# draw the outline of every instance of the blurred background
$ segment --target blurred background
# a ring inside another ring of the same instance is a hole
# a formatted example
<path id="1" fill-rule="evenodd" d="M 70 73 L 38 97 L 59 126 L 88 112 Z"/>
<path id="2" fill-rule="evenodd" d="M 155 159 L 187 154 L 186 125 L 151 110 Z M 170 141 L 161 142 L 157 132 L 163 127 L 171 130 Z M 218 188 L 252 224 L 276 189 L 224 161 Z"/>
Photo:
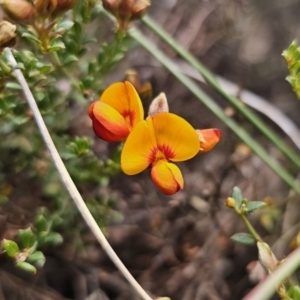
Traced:
<path id="1" fill-rule="evenodd" d="M 248 247 L 233 243 L 230 236 L 245 229 L 241 221 L 224 203 L 234 186 L 238 186 L 248 200 L 266 201 L 267 207 L 251 214 L 251 221 L 263 238 L 271 245 L 278 258 L 282 259 L 293 249 L 300 226 L 298 215 L 300 200 L 283 181 L 182 85 L 145 50 L 136 44 L 104 81 L 106 85 L 123 80 L 128 69 L 134 69 L 138 74 L 142 83 L 151 82 L 153 97 L 162 92 L 166 93 L 171 111 L 184 117 L 196 128 L 221 128 L 223 139 L 213 151 L 196 157 L 190 161 L 179 164 L 185 179 L 185 189 L 173 196 L 165 196 L 155 189 L 147 171 L 134 177 L 118 173 L 110 178 L 109 184 L 87 184 L 78 187 L 86 199 L 95 193 L 100 195 L 100 207 L 89 204 L 94 214 L 108 217 L 101 223 L 112 246 L 133 275 L 153 297 L 165 296 L 175 300 L 240 300 L 265 274 L 256 266 L 257 252 L 255 245 Z M 300 3 L 296 0 L 267 0 L 263 1 L 235 0 L 189 0 L 185 1 L 167 0 L 161 1 L 153 0 L 148 14 L 215 74 L 226 80 L 225 88 L 229 88 L 231 82 L 236 88 L 229 92 L 239 97 L 247 90 L 252 92 L 248 105 L 252 102 L 260 101 L 256 110 L 277 133 L 299 153 L 299 150 L 281 128 L 283 120 L 271 121 L 272 112 L 266 103 L 277 108 L 300 128 L 299 102 L 285 78 L 289 74 L 282 53 L 294 39 L 300 39 Z M 90 300 L 94 299 L 131 300 L 139 298 L 97 244 L 70 202 L 67 206 L 69 210 L 68 216 L 71 220 L 66 227 L 57 229 L 65 241 L 59 245 L 45 247 L 46 265 L 34 276 L 16 269 L 11 260 L 4 255 L 0 255 L 0 299 L 63 299 Z M 0 227 L 1 237 L 12 238 L 18 228 L 27 228 L 33 223 L 37 212 L 43 205 L 51 211 L 50 197 L 60 183 L 47 173 L 47 196 L 39 190 L 38 180 L 30 180 L 31 173 L 27 170 L 21 177 L 9 179 L 12 190 L 9 203 L 5 203 L 0 209 Z M 264 146 L 270 155 L 278 160 L 297 177 L 297 169 L 241 115 L 210 87 L 164 43 L 140 22 L 136 22 L 137 27 L 180 66 L 180 71 L 192 78 L 234 119 Z M 62 135 L 66 132 L 71 136 L 88 136 L 93 142 L 93 153 L 100 159 L 106 159 L 114 153 L 116 146 L 111 146 L 95 137 L 86 110 L 89 104 L 81 105 L 70 103 L 73 114 L 66 128 L 61 129 Z M 112 23 L 100 15 L 90 26 L 89 30 L 95 34 L 99 40 L 110 39 L 112 35 Z M 9 162 L 2 157 L 2 173 L 9 169 Z M 146 98 L 143 102 L 146 110 L 152 100 Z M 36 161 L 41 169 L 46 168 L 42 159 Z M 94 43 L 89 50 L 91 57 L 97 47 Z M 59 81 L 64 90 L 67 84 L 63 81 Z"/>

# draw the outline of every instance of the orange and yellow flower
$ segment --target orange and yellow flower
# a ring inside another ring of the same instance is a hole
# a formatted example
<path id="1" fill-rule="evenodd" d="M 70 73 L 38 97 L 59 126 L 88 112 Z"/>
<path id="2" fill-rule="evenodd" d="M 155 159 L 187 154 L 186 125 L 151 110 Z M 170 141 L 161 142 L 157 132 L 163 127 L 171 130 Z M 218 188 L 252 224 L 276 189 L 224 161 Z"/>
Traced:
<path id="1" fill-rule="evenodd" d="M 154 183 L 162 192 L 168 195 L 174 194 L 181 189 L 183 189 L 184 183 L 181 172 L 177 166 L 169 161 L 177 162 L 187 160 L 195 156 L 199 151 L 199 139 L 197 134 L 193 127 L 186 121 L 182 118 L 172 113 L 159 113 L 149 117 L 145 120 L 138 123 L 125 142 L 121 155 L 121 167 L 124 172 L 129 175 L 134 175 L 141 172 L 151 166 L 151 176 Z"/>
<path id="2" fill-rule="evenodd" d="M 143 121 L 144 112 L 141 101 L 133 85 L 126 80 L 124 83 L 120 82 L 112 85 L 105 90 L 100 99 L 92 104 L 89 109 L 89 115 L 92 120 L 94 130 L 97 136 L 102 139 L 109 142 L 125 141 L 121 155 L 121 167 L 124 172 L 129 175 L 134 175 L 139 173 L 148 168 L 151 168 L 151 177 L 155 185 L 164 193 L 168 195 L 172 195 L 184 187 L 184 182 L 182 174 L 180 170 L 173 162 L 184 161 L 190 159 L 199 153 L 203 153 L 212 150 L 219 141 L 221 137 L 221 131 L 215 128 L 202 130 L 196 130 L 186 121 L 182 118 L 169 112 L 168 104 L 165 94 L 161 93 L 157 98 L 152 101 L 149 110 L 149 116 Z"/>
<path id="3" fill-rule="evenodd" d="M 99 100 L 91 104 L 89 108 L 89 115 L 92 120 L 95 133 L 100 138 L 108 142 L 118 142 L 126 139 L 136 124 L 143 120 L 144 113 L 141 101 L 134 87 L 130 82 L 126 81 L 113 84 L 106 89 Z"/>

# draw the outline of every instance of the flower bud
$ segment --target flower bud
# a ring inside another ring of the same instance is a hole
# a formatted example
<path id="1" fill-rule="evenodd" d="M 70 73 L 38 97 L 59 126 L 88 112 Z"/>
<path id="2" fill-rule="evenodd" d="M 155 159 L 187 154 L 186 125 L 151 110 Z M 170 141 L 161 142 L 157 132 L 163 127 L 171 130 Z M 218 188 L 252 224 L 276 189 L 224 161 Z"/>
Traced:
<path id="1" fill-rule="evenodd" d="M 133 7 L 132 12 L 132 20 L 140 19 L 147 11 L 150 5 L 150 2 L 146 0 L 139 0 L 141 1 L 137 1 Z"/>
<path id="2" fill-rule="evenodd" d="M 120 0 L 103 0 L 102 3 L 104 8 L 110 12 L 114 15 L 116 15 L 117 14 Z"/>
<path id="3" fill-rule="evenodd" d="M 36 0 L 35 3 L 35 8 L 37 12 L 40 16 L 47 16 L 51 13 L 53 12 L 57 5 L 58 0 Z"/>
<path id="4" fill-rule="evenodd" d="M 149 116 L 153 116 L 159 113 L 167 113 L 169 112 L 169 108 L 167 100 L 165 93 L 161 93 L 151 102 L 148 113 Z"/>
<path id="5" fill-rule="evenodd" d="M 273 272 L 276 268 L 278 264 L 278 260 L 277 259 L 270 248 L 269 245 L 263 242 L 257 242 L 258 251 L 259 255 L 259 260 L 262 265 L 269 273 Z"/>
<path id="6" fill-rule="evenodd" d="M 0 2 L 1 6 L 6 14 L 14 21 L 24 23 L 30 23 L 30 22 L 33 18 L 35 14 L 35 10 L 32 4 L 31 4 L 25 0 L 13 0 L 15 1 L 9 0 L 0 0 Z"/>
<path id="7" fill-rule="evenodd" d="M 152 98 L 152 87 L 150 82 L 148 81 L 143 84 L 141 82 L 138 72 L 133 69 L 129 69 L 125 71 L 125 76 L 124 80 L 127 81 L 129 81 L 135 88 L 142 100 L 147 100 Z"/>
<path id="8" fill-rule="evenodd" d="M 117 17 L 119 17 L 125 20 L 133 20 L 141 18 L 146 12 L 150 5 L 150 2 L 147 0 L 118 0 L 119 4 L 118 8 Z"/>
<path id="9" fill-rule="evenodd" d="M 234 198 L 230 197 L 228 197 L 225 202 L 225 205 L 230 208 L 234 208 L 236 203 Z"/>
<path id="10" fill-rule="evenodd" d="M 52 16 L 55 17 L 64 13 L 69 10 L 73 8 L 77 1 L 78 0 L 57 0 L 57 4 L 53 12 L 52 11 Z"/>
<path id="11" fill-rule="evenodd" d="M 16 25 L 14 25 L 9 22 L 5 21 L 1 21 L 0 24 L 0 53 L 2 49 L 6 47 L 11 47 L 15 45 L 16 43 Z"/>
<path id="12" fill-rule="evenodd" d="M 125 76 L 124 80 L 129 81 L 134 87 L 137 91 L 139 93 L 141 89 L 141 84 L 140 77 L 137 71 L 133 69 L 129 69 L 125 71 Z"/>
<path id="13" fill-rule="evenodd" d="M 211 150 L 217 145 L 220 140 L 222 136 L 222 134 L 220 130 L 216 128 L 212 128 L 210 129 L 200 130 L 196 130 L 197 133 L 200 141 L 200 153 L 205 153 Z"/>
<path id="14" fill-rule="evenodd" d="M 127 30 L 129 25 L 131 21 L 141 18 L 147 11 L 151 3 L 147 0 L 103 0 L 102 3 L 103 3 L 103 7 L 110 12 L 115 16 L 117 20 L 119 25 L 119 29 L 123 31 Z"/>

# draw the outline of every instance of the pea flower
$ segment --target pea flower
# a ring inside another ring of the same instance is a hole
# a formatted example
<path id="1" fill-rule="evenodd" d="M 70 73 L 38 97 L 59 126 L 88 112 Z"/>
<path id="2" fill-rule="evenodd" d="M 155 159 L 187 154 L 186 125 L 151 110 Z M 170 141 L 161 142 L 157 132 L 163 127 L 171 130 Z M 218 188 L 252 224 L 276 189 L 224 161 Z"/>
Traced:
<path id="1" fill-rule="evenodd" d="M 107 88 L 102 95 L 99 101 L 93 102 L 89 108 L 89 115 L 92 120 L 95 133 L 98 137 L 108 142 L 118 142 L 126 139 L 136 124 L 143 120 L 144 113 L 141 101 L 135 89 L 131 83 L 127 81 L 123 82 L 119 82 L 112 85 Z"/>
<path id="2" fill-rule="evenodd" d="M 172 113 L 159 113 L 152 116 L 148 116 L 146 120 L 139 122 L 128 137 L 124 145 L 121 155 L 121 167 L 124 172 L 129 175 L 136 175 L 151 166 L 151 176 L 154 183 L 164 194 L 171 195 L 183 188 L 184 182 L 181 171 L 173 162 L 184 161 L 193 157 L 199 152 L 199 139 L 197 134 L 193 127 L 186 121 L 182 118 Z"/>
<path id="3" fill-rule="evenodd" d="M 92 104 L 89 109 L 89 115 L 92 120 L 94 130 L 97 136 L 106 141 L 111 142 L 121 141 L 125 140 L 121 155 L 121 167 L 124 172 L 129 175 L 134 175 L 139 173 L 148 168 L 151 168 L 151 178 L 159 190 L 168 195 L 172 195 L 184 187 L 184 182 L 182 174 L 180 170 L 173 162 L 178 162 L 190 159 L 199 153 L 208 152 L 218 143 L 221 137 L 221 133 L 219 129 L 214 128 L 202 130 L 196 130 L 186 121 L 182 118 L 169 112 L 169 108 L 166 96 L 162 93 L 152 101 L 146 120 L 143 120 L 143 109 L 141 101 L 133 85 L 129 82 L 125 81 L 124 83 L 120 82 L 112 85 L 105 90 L 100 99 Z"/>

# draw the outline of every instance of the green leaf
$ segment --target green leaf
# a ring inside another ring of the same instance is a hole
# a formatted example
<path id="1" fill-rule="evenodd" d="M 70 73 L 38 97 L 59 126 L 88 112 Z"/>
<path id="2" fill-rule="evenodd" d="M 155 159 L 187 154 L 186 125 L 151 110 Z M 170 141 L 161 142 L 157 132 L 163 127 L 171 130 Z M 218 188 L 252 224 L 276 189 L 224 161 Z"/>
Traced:
<path id="1" fill-rule="evenodd" d="M 12 66 L 12 70 L 18 70 L 16 69 L 25 70 L 25 67 L 23 63 L 20 62 L 18 63 L 13 67 Z"/>
<path id="2" fill-rule="evenodd" d="M 20 253 L 20 250 L 16 242 L 12 241 L 13 240 L 8 240 L 4 239 L 3 242 L 2 246 L 5 251 L 9 257 L 14 257 Z"/>
<path id="3" fill-rule="evenodd" d="M 53 245 L 58 245 L 62 243 L 63 243 L 63 238 L 60 234 L 55 232 L 51 232 L 48 236 L 45 237 L 44 243 L 50 244 Z"/>
<path id="4" fill-rule="evenodd" d="M 26 116 L 13 116 L 13 118 L 11 120 L 13 123 L 19 126 L 24 124 L 30 119 Z"/>
<path id="5" fill-rule="evenodd" d="M 83 80 L 82 78 L 82 83 L 86 89 L 90 88 L 92 84 L 93 84 L 95 80 L 94 77 L 90 76 L 86 76 Z"/>
<path id="6" fill-rule="evenodd" d="M 57 29 L 55 30 L 60 31 L 64 31 L 64 32 L 68 30 L 73 27 L 74 24 L 75 23 L 67 19 L 64 20 L 58 24 Z"/>
<path id="7" fill-rule="evenodd" d="M 233 190 L 232 194 L 232 198 L 234 198 L 236 203 L 236 207 L 240 208 L 238 207 L 240 207 L 242 203 L 243 197 L 241 190 L 237 187 L 234 187 Z"/>
<path id="8" fill-rule="evenodd" d="M 85 36 L 84 38 L 83 36 L 82 43 L 82 44 L 95 43 L 97 42 L 97 39 L 94 37 L 89 36 Z"/>
<path id="9" fill-rule="evenodd" d="M 40 246 L 45 244 L 45 240 L 48 235 L 48 232 L 46 231 L 40 231 L 38 234 L 38 245 Z"/>
<path id="10" fill-rule="evenodd" d="M 300 61 L 299 60 L 295 62 L 291 65 L 292 70 L 293 69 L 299 69 L 300 67 Z"/>
<path id="11" fill-rule="evenodd" d="M 78 61 L 78 58 L 74 55 L 68 55 L 66 59 L 64 61 L 64 65 L 67 65 L 72 63 Z"/>
<path id="12" fill-rule="evenodd" d="M 124 54 L 123 53 L 119 53 L 115 55 L 111 61 L 111 65 L 115 64 L 122 60 L 124 58 Z"/>
<path id="13" fill-rule="evenodd" d="M 290 297 L 294 300 L 300 300 L 300 287 L 298 286 L 291 286 L 288 290 L 287 295 Z"/>
<path id="14" fill-rule="evenodd" d="M 82 33 L 83 28 L 81 23 L 77 21 L 74 23 L 74 27 L 73 28 L 76 36 L 79 37 Z"/>
<path id="15" fill-rule="evenodd" d="M 22 90 L 22 88 L 18 83 L 14 82 L 7 82 L 6 84 L 6 88 L 17 90 Z"/>
<path id="16" fill-rule="evenodd" d="M 255 243 L 255 239 L 250 234 L 246 233 L 237 233 L 232 236 L 231 237 L 232 240 L 238 243 L 245 245 L 253 245 Z"/>
<path id="17" fill-rule="evenodd" d="M 29 228 L 25 230 L 19 230 L 18 237 L 19 235 L 20 241 L 21 243 L 24 248 L 28 248 L 28 249 L 32 247 L 35 243 L 37 239 L 36 235 L 34 234 L 30 228 Z"/>
<path id="18" fill-rule="evenodd" d="M 34 91 L 34 96 L 37 101 L 40 101 L 44 100 L 46 96 L 45 93 L 44 93 L 40 91 L 36 91 L 35 93 Z"/>
<path id="19" fill-rule="evenodd" d="M 26 32 L 22 34 L 22 38 L 23 37 L 36 43 L 39 44 L 42 42 L 35 36 L 34 35 L 27 32 Z"/>
<path id="20" fill-rule="evenodd" d="M 110 180 L 108 176 L 101 176 L 101 178 L 99 179 L 101 186 L 108 186 Z"/>
<path id="21" fill-rule="evenodd" d="M 27 262 L 28 262 L 34 265 L 39 268 L 43 267 L 45 263 L 46 259 L 44 255 L 41 251 L 35 251 L 27 258 Z"/>
<path id="22" fill-rule="evenodd" d="M 266 203 L 262 201 L 251 201 L 247 203 L 247 209 L 249 213 L 255 211 L 255 210 L 260 208 L 266 206 Z"/>
<path id="23" fill-rule="evenodd" d="M 80 57 L 84 55 L 87 51 L 87 48 L 83 47 L 82 47 L 78 53 L 78 54 Z"/>
<path id="24" fill-rule="evenodd" d="M 25 271 L 32 274 L 36 274 L 37 271 L 35 267 L 29 263 L 25 262 L 18 262 L 17 264 L 16 262 L 16 267 Z"/>
<path id="25" fill-rule="evenodd" d="M 46 64 L 38 62 L 39 63 L 35 63 L 37 64 L 35 65 L 38 70 L 39 70 L 42 75 L 49 74 L 47 73 L 51 72 L 52 69 L 52 65 L 48 64 Z"/>
<path id="26" fill-rule="evenodd" d="M 283 51 L 282 55 L 285 59 L 289 70 L 290 75 L 286 77 L 286 79 L 290 84 L 292 87 L 298 98 L 300 98 L 300 49 L 296 41 L 293 41 L 287 50 Z"/>
<path id="27" fill-rule="evenodd" d="M 95 3 L 95 4 L 90 13 L 90 17 L 92 21 L 93 20 L 98 16 L 101 11 L 103 11 L 103 6 L 99 3 Z"/>
<path id="28" fill-rule="evenodd" d="M 65 49 L 65 45 L 64 43 L 60 41 L 58 41 L 54 42 L 50 47 L 49 46 L 47 50 L 50 52 L 54 52 L 61 51 L 59 50 Z"/>
<path id="29" fill-rule="evenodd" d="M 48 227 L 48 223 L 46 219 L 43 215 L 40 215 L 36 218 L 35 223 L 35 227 L 38 231 L 39 232 L 43 231 L 47 231 Z"/>

